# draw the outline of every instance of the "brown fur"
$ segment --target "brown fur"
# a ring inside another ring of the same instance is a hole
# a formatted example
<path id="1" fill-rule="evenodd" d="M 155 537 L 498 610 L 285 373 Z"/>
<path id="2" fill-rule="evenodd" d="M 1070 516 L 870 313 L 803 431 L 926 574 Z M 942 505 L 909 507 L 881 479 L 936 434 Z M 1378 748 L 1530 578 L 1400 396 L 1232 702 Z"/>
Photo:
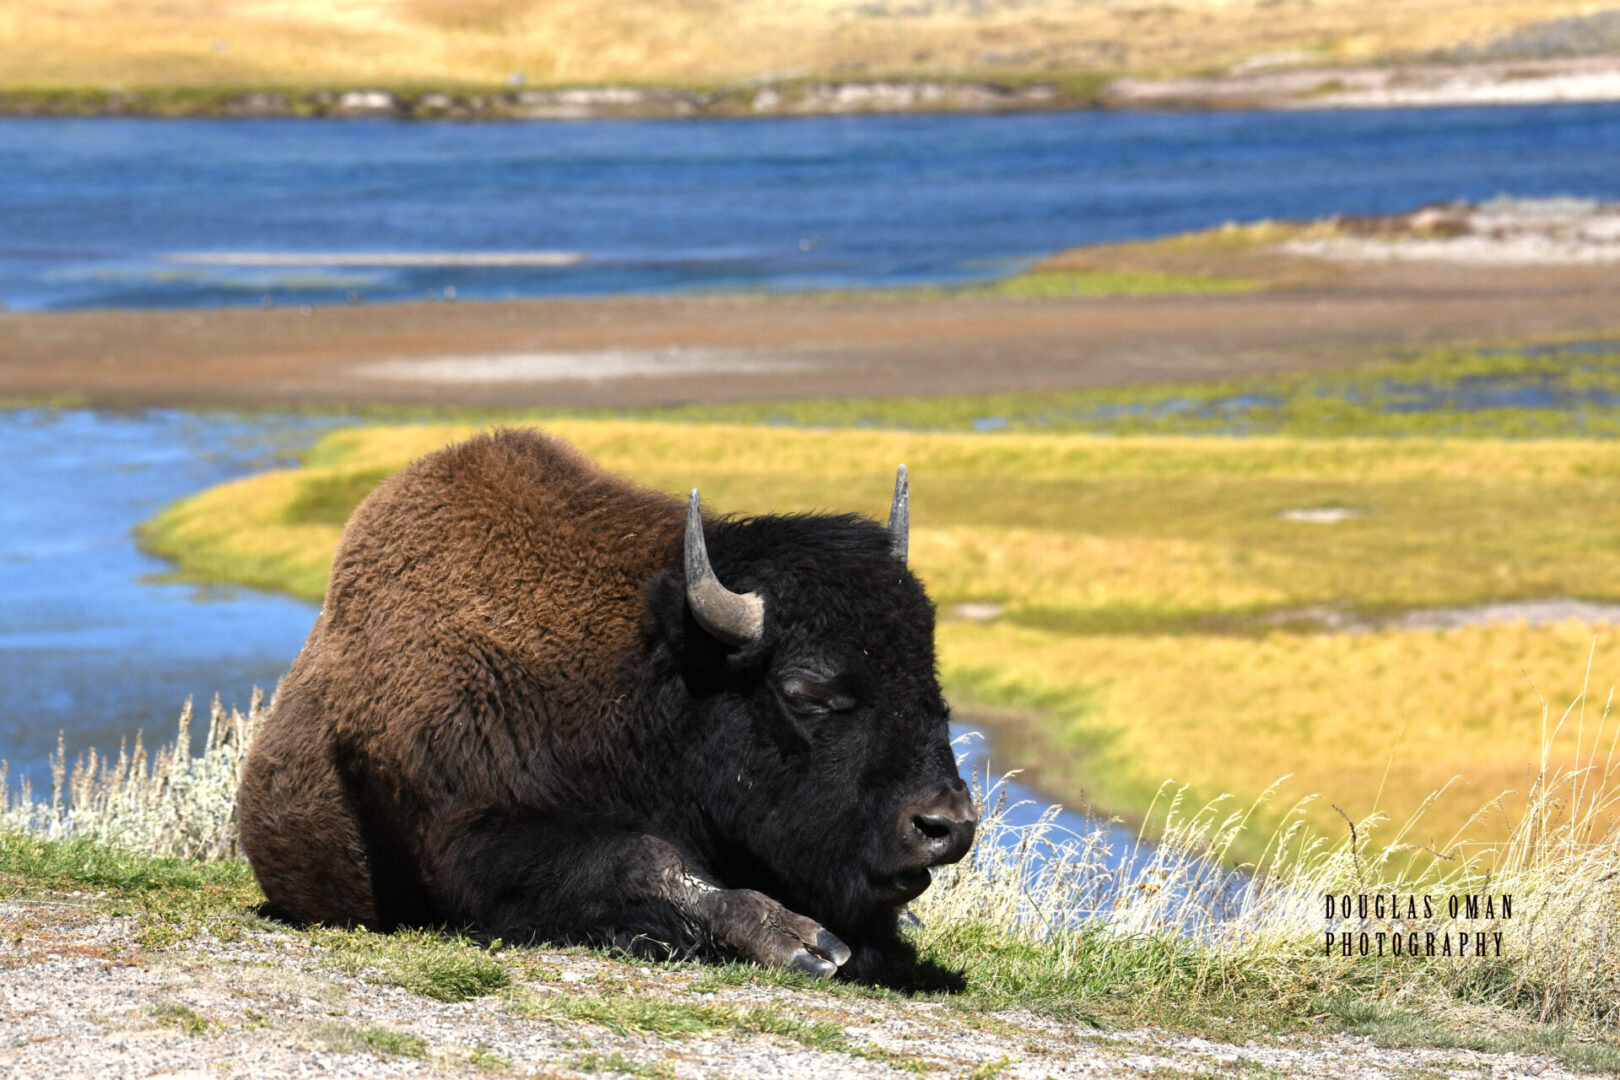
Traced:
<path id="1" fill-rule="evenodd" d="M 493 785 L 492 797 L 515 805 L 554 804 L 569 794 L 554 783 L 567 776 L 586 777 L 594 788 L 616 773 L 624 716 L 611 707 L 638 641 L 647 577 L 676 560 L 683 536 L 683 505 L 605 473 L 567 444 L 535 432 L 511 431 L 472 440 L 425 459 L 383 485 L 357 509 L 337 553 L 325 604 L 304 649 L 280 687 L 264 730 L 252 747 L 240 796 L 241 842 L 276 906 L 294 919 L 391 925 L 372 899 L 373 880 L 389 869 L 369 865 L 358 799 L 383 799 L 424 825 L 471 793 Z M 532 678 L 552 696 L 545 726 L 476 727 L 461 705 L 467 692 L 499 696 L 501 670 Z M 343 788 L 338 765 L 358 752 L 372 783 Z M 380 685 L 391 701 L 413 701 L 419 709 L 394 715 L 370 707 Z M 420 827 L 409 835 L 389 838 L 421 853 L 425 838 Z M 545 775 L 547 786 L 524 789 L 523 778 Z"/>

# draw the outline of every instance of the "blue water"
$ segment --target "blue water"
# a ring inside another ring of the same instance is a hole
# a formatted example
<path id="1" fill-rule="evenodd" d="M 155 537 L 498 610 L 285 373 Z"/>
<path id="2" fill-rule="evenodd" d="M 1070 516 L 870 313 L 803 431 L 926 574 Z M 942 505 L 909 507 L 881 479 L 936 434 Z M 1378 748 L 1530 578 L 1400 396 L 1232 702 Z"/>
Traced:
<path id="1" fill-rule="evenodd" d="M 1512 108 L 1199 114 L 1077 112 L 996 117 L 926 116 L 455 125 L 376 121 L 53 119 L 0 119 L 0 302 L 15 308 L 341 302 L 352 293 L 369 300 L 455 295 L 465 298 L 733 287 L 793 289 L 949 281 L 1008 272 L 1038 254 L 1075 244 L 1160 235 L 1235 220 L 1392 212 L 1439 200 L 1562 194 L 1620 199 L 1620 103 Z M 184 252 L 506 252 L 580 252 L 585 262 L 562 268 L 346 267 L 222 268 L 172 263 L 165 257 Z"/>
<path id="2" fill-rule="evenodd" d="M 184 494 L 281 463 L 336 421 L 277 416 L 254 418 L 158 411 L 123 414 L 70 411 L 0 411 L 0 695 L 0 758 L 10 761 L 13 777 L 26 776 L 48 791 L 47 759 L 61 730 L 71 757 L 90 746 L 115 753 L 121 740 L 143 730 L 148 744 L 172 741 L 180 708 L 189 695 L 203 710 L 214 695 L 245 707 L 255 685 L 270 691 L 297 652 L 315 617 L 315 606 L 250 590 L 199 587 L 163 581 L 169 564 L 138 551 L 132 534 L 136 524 Z"/>

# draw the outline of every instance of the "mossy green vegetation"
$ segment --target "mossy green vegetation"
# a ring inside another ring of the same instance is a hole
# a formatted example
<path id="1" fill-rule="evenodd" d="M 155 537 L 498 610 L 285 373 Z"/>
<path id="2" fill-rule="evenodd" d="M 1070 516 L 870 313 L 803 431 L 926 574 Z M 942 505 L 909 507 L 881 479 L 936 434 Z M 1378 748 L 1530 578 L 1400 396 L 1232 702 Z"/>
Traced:
<path id="1" fill-rule="evenodd" d="M 875 301 L 960 301 L 1010 299 L 1035 300 L 1068 297 L 1107 297 L 1224 294 L 1258 291 L 1268 286 L 1256 279 L 1211 274 L 1181 273 L 1163 270 L 1114 268 L 1048 269 L 1037 266 L 1005 277 L 970 283 L 852 291 L 832 290 L 811 294 L 824 299 Z"/>
<path id="2" fill-rule="evenodd" d="M 380 1027 L 364 1027 L 334 1022 L 322 1026 L 316 1034 L 327 1049 L 335 1053 L 349 1053 L 359 1050 L 369 1050 L 381 1056 L 426 1057 L 427 1041 L 419 1036 Z"/>
<path id="3" fill-rule="evenodd" d="M 1088 433 L 1107 435 L 1282 435 L 1300 437 L 1615 438 L 1620 429 L 1620 338 L 1579 349 L 1553 345 L 1496 351 L 1450 348 L 1425 349 L 1369 361 L 1364 356 L 1340 370 L 1129 387 L 913 398 L 829 398 L 774 402 L 734 402 L 631 411 L 614 415 L 683 422 L 874 428 L 941 431 Z"/>
<path id="4" fill-rule="evenodd" d="M 50 893 L 64 893 L 87 889 L 108 894 L 111 911 L 126 913 L 160 910 L 173 913 L 177 918 L 228 911 L 243 911 L 263 900 L 248 864 L 240 861 L 200 862 L 171 858 L 155 858 L 88 841 L 49 841 L 20 832 L 0 830 L 0 900 Z"/>

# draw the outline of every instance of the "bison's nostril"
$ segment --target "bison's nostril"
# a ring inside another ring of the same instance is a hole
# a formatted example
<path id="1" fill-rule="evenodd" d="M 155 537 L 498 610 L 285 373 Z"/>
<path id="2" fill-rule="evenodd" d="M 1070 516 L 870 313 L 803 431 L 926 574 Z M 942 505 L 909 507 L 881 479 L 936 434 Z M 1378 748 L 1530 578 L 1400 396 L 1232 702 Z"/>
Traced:
<path id="1" fill-rule="evenodd" d="M 956 823 L 953 819 L 941 814 L 923 815 L 919 814 L 912 817 L 914 827 L 926 840 L 935 842 L 947 840 L 950 836 Z"/>

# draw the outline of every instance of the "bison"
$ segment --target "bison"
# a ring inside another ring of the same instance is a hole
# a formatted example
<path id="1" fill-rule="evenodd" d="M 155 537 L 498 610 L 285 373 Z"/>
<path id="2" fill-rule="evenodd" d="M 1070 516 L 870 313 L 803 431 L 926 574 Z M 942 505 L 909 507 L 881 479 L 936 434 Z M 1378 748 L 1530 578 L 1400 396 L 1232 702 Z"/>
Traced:
<path id="1" fill-rule="evenodd" d="M 437 451 L 406 468 L 362 501 L 342 535 L 322 609 L 250 751 L 239 795 L 240 840 L 273 911 L 290 920 L 370 927 L 449 925 L 507 941 L 594 944 L 645 956 L 735 959 L 870 980 L 882 968 L 906 905 L 930 885 L 930 869 L 962 858 L 972 844 L 976 816 L 948 740 L 948 710 L 936 678 L 932 603 L 907 567 L 908 488 L 902 465 L 887 527 L 854 515 L 777 515 L 705 521 L 695 488 L 687 505 L 603 471 L 566 443 L 531 430 L 501 430 Z"/>

